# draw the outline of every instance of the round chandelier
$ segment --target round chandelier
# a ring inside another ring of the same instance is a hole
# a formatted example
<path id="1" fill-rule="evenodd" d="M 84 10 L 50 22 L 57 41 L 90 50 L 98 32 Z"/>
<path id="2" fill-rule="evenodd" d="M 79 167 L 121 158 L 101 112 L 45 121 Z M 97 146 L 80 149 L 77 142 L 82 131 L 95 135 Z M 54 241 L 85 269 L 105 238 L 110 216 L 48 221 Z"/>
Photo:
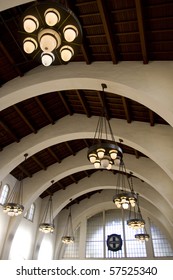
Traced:
<path id="1" fill-rule="evenodd" d="M 74 237 L 70 236 L 63 236 L 61 240 L 62 240 L 62 243 L 67 244 L 74 243 Z"/>
<path id="2" fill-rule="evenodd" d="M 74 235 L 72 221 L 71 209 L 70 207 L 68 218 L 67 216 L 67 221 L 65 226 L 63 235 L 61 239 L 62 243 L 67 244 L 75 243 L 74 242 Z"/>
<path id="3" fill-rule="evenodd" d="M 17 216 L 23 213 L 24 209 L 23 202 L 23 180 L 24 174 L 22 173 L 18 181 L 16 181 L 16 183 L 11 191 L 11 192 L 8 198 L 6 203 L 4 204 L 3 205 L 3 212 L 8 214 L 8 215 L 12 217 Z M 24 154 L 25 161 L 26 161 L 28 154 Z"/>
<path id="4" fill-rule="evenodd" d="M 61 4 L 49 1 L 49 2 L 36 3 L 27 9 L 22 16 L 21 22 L 22 28 L 20 32 L 23 44 L 23 48 L 25 52 L 30 55 L 34 59 L 36 59 L 40 62 L 45 66 L 60 64 L 65 64 L 69 62 L 74 56 L 78 51 L 81 45 L 82 41 L 82 29 L 80 24 L 77 18 L 71 10 L 61 5 Z"/>
<path id="5" fill-rule="evenodd" d="M 96 129 L 92 145 L 89 147 L 87 155 L 88 160 L 93 164 L 95 168 L 104 168 L 109 170 L 111 169 L 113 165 L 119 165 L 123 155 L 122 149 L 119 147 L 115 141 L 112 129 L 109 121 L 107 117 L 106 118 L 106 114 L 105 110 L 106 106 L 103 105 L 103 110 L 102 114 L 99 118 Z M 103 92 L 104 93 L 104 89 L 107 88 L 107 84 L 101 84 Z M 104 94 L 103 95 L 103 102 L 104 104 Z"/>
<path id="6" fill-rule="evenodd" d="M 113 197 L 113 201 L 117 208 L 120 208 L 127 209 L 130 207 L 134 208 L 136 204 L 137 198 L 137 194 L 134 192 L 133 187 L 132 180 L 132 176 L 131 179 L 131 184 L 129 180 L 129 175 L 127 174 L 124 162 L 121 160 L 119 167 L 119 171 L 117 175 L 116 193 Z"/>
<path id="7" fill-rule="evenodd" d="M 135 194 L 137 195 L 136 204 L 135 202 L 135 207 L 130 207 L 129 216 L 129 220 L 127 220 L 127 225 L 131 228 L 136 229 L 134 230 L 140 229 L 145 227 L 145 222 L 143 218 L 142 217 L 142 216 L 139 205 L 139 194 Z"/>
<path id="8" fill-rule="evenodd" d="M 135 234 L 135 238 L 140 241 L 148 241 L 150 237 L 149 234 L 145 233 L 137 233 L 139 234 Z"/>
<path id="9" fill-rule="evenodd" d="M 45 210 L 42 217 L 41 223 L 39 225 L 39 231 L 43 232 L 44 233 L 53 233 L 53 232 L 55 228 L 53 216 L 53 210 L 52 199 L 52 195 L 50 195 L 49 198 L 48 202 L 45 208 Z M 52 180 L 51 182 L 53 186 L 54 181 Z"/>
<path id="10" fill-rule="evenodd" d="M 140 228 L 144 228 L 145 222 L 144 220 L 140 218 L 139 219 L 135 218 L 137 219 L 130 219 L 127 221 L 127 225 L 131 228 L 135 229 L 136 230 Z"/>
<path id="11" fill-rule="evenodd" d="M 53 233 L 54 229 L 55 229 L 54 224 L 47 223 L 43 223 L 39 225 L 39 230 L 44 233 Z"/>
<path id="12" fill-rule="evenodd" d="M 136 194 L 132 192 L 120 192 L 122 193 L 118 193 L 113 196 L 113 201 L 115 204 L 117 208 L 119 208 L 128 209 L 130 204 L 131 207 L 135 207 L 136 199 Z"/>
<path id="13" fill-rule="evenodd" d="M 24 206 L 21 204 L 10 202 L 9 203 L 5 203 L 3 206 L 3 212 L 6 213 L 10 216 L 12 216 L 10 217 L 21 215 L 24 210 Z"/>

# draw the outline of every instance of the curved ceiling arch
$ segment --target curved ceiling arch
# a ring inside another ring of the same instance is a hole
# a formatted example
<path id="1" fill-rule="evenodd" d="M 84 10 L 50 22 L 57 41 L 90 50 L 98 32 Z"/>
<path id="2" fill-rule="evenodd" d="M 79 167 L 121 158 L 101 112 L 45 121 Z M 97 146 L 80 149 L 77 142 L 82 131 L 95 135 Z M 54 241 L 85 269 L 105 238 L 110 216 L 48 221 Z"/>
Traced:
<path id="1" fill-rule="evenodd" d="M 129 62 L 123 62 L 117 66 L 105 62 L 102 66 L 102 63 L 93 63 L 89 68 L 84 64 L 79 65 L 79 64 L 75 62 L 61 67 L 61 72 L 57 74 L 54 68 L 44 69 L 40 66 L 30 72 L 21 79 L 17 78 L 9 82 L 2 88 L 0 108 L 1 110 L 28 98 L 52 91 L 75 89 L 87 89 L 101 91 L 101 83 L 106 83 L 107 87 L 106 91 L 127 97 L 140 103 L 151 109 L 166 120 L 171 125 L 173 126 L 173 112 L 170 103 L 171 99 L 173 103 L 172 90 L 172 78 L 170 74 L 173 65 L 169 64 L 165 67 L 164 62 L 162 63 L 154 62 L 150 65 L 145 66 L 135 62 L 127 63 Z M 163 70 L 165 73 L 165 80 L 161 79 Z M 154 83 L 153 78 L 156 79 L 156 74 L 158 72 L 157 83 Z M 152 93 L 157 93 L 156 95 Z"/>
<path id="2" fill-rule="evenodd" d="M 30 156 L 45 148 L 61 142 L 74 139 L 93 138 L 97 121 L 97 117 L 88 118 L 82 115 L 74 115 L 65 117 L 58 122 L 53 126 L 50 125 L 41 129 L 37 134 L 32 134 L 26 137 L 18 144 L 15 143 L 8 146 L 8 149 L 1 152 L 1 157 L 0 168 L 1 172 L 0 179 L 4 178 L 12 170 L 24 160 L 24 155 L 26 152 Z M 111 120 L 112 129 L 118 134 L 120 138 L 125 139 L 124 143 L 140 151 L 145 154 L 153 160 L 173 179 L 173 172 L 172 168 L 173 164 L 173 158 L 171 157 L 172 151 L 172 144 L 173 132 L 169 126 L 158 126 L 153 129 L 145 123 L 140 123 L 134 122 L 129 126 L 124 120 Z M 119 140 L 116 135 L 114 139 Z M 167 136 L 165 139 L 165 133 Z M 164 146 L 162 145 L 164 141 Z"/>

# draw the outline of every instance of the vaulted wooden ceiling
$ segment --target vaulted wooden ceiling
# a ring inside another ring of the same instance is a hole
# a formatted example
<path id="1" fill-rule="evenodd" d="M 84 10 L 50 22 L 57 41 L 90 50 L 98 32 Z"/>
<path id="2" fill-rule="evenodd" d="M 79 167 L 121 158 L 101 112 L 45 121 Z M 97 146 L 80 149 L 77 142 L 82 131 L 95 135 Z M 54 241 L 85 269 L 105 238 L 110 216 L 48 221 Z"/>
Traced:
<path id="1" fill-rule="evenodd" d="M 89 64 L 99 61 L 111 61 L 114 65 L 123 61 L 139 61 L 145 65 L 155 60 L 173 60 L 173 0 L 121 0 L 117 1 L 113 0 L 76 0 L 74 1 L 59 1 L 61 4 L 68 5 L 76 15 L 81 23 L 84 36 L 83 43 L 79 52 L 73 61 Z M 28 99 L 5 109 L 0 112 L 0 149 L 1 151 L 14 142 L 20 143 L 21 139 L 32 133 L 36 133 L 42 128 L 51 124 L 52 126 L 60 119 L 67 115 L 80 114 L 84 114 L 89 118 L 92 116 L 99 116 L 103 105 L 103 100 L 102 93 L 98 91 L 84 90 L 73 90 L 52 92 Z M 0 12 L 0 86 L 19 76 L 22 78 L 28 71 L 38 66 L 38 62 L 34 61 L 24 53 L 21 43 L 18 36 L 20 18 L 23 11 L 33 3 L 28 3 Z M 32 177 L 35 173 L 46 169 L 55 162 L 60 162 L 65 158 L 69 156 L 74 155 L 79 151 L 87 147 L 91 144 L 91 139 L 80 139 L 61 143 L 45 149 L 30 157 L 14 169 L 11 173 L 17 179 L 22 171 L 25 177 Z M 169 125 L 161 117 L 144 106 L 130 99 L 113 94 L 105 91 L 105 98 L 104 105 L 108 114 L 109 119 L 116 118 L 125 119 L 129 124 L 134 121 L 146 122 L 151 126 L 158 124 Z M 43 197 L 60 189 L 64 189 L 74 182 L 76 183 L 83 178 L 87 176 L 91 176 L 96 170 L 86 170 L 72 175 L 57 182 L 40 196 Z M 124 152 L 132 154 L 136 157 L 145 156 L 138 151 L 126 146 L 121 143 Z M 88 197 L 93 194 L 87 194 Z"/>

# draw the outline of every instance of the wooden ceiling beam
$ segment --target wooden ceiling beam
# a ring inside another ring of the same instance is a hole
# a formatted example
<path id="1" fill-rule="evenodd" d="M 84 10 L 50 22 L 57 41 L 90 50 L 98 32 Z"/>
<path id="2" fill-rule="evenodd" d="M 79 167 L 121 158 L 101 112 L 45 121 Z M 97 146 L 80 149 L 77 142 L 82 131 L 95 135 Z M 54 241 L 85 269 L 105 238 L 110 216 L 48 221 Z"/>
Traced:
<path id="1" fill-rule="evenodd" d="M 118 61 L 116 51 L 116 47 L 114 42 L 113 35 L 111 29 L 111 25 L 109 21 L 110 15 L 108 17 L 107 11 L 106 13 L 106 8 L 105 1 L 103 0 L 96 0 L 97 4 L 100 14 L 103 23 L 104 31 L 105 31 L 108 44 L 112 59 L 112 60 L 115 65 Z"/>
<path id="2" fill-rule="evenodd" d="M 88 147 L 89 149 L 90 146 L 87 140 L 88 139 L 83 139 L 84 142 L 87 148 Z"/>
<path id="3" fill-rule="evenodd" d="M 75 156 L 75 153 L 71 147 L 68 142 L 65 142 L 65 144 L 72 155 Z"/>
<path id="4" fill-rule="evenodd" d="M 5 131 L 13 138 L 13 140 L 17 142 L 17 143 L 21 141 L 20 140 L 12 131 L 4 122 L 4 120 L 3 122 L 1 119 L 0 124 Z"/>
<path id="5" fill-rule="evenodd" d="M 0 40 L 0 48 L 8 60 L 12 66 L 12 68 L 13 66 L 16 72 L 20 77 L 24 76 L 24 73 L 22 72 L 21 71 L 17 65 L 15 63 L 13 59 L 5 47 L 2 43 Z"/>
<path id="6" fill-rule="evenodd" d="M 53 124 L 56 123 L 54 121 L 48 112 L 45 107 L 40 100 L 39 97 L 35 97 L 35 99 L 39 107 L 44 114 L 52 125 Z"/>
<path id="7" fill-rule="evenodd" d="M 140 38 L 142 54 L 143 58 L 143 62 L 144 64 L 148 64 L 148 57 L 147 52 L 146 41 L 144 27 L 143 17 L 142 8 L 142 4 L 141 0 L 135 0 L 136 9 L 138 24 Z"/>
<path id="8" fill-rule="evenodd" d="M 153 126 L 154 126 L 155 122 L 154 121 L 154 112 L 153 111 L 149 109 L 149 113 L 150 125 Z"/>
<path id="9" fill-rule="evenodd" d="M 40 161 L 36 158 L 37 157 L 33 155 L 32 158 L 41 168 L 41 169 L 46 170 L 46 168 L 41 161 Z"/>
<path id="10" fill-rule="evenodd" d="M 55 160 L 59 163 L 62 161 L 58 158 L 58 157 L 52 150 L 49 146 L 47 149 L 48 151 Z"/>
<path id="11" fill-rule="evenodd" d="M 69 115 L 73 115 L 73 113 L 64 95 L 65 94 L 63 94 L 59 91 L 58 90 L 58 94 L 61 99 L 61 100 L 63 104 L 66 109 L 66 111 L 67 111 Z"/>
<path id="12" fill-rule="evenodd" d="M 85 112 L 87 116 L 87 117 L 91 117 L 91 114 L 89 110 L 88 105 L 83 94 L 78 90 L 76 90 L 77 95 L 80 101 Z"/>
<path id="13" fill-rule="evenodd" d="M 20 171 L 26 175 L 26 176 L 31 178 L 32 176 L 22 165 L 18 165 L 18 169 L 20 169 Z"/>
<path id="14" fill-rule="evenodd" d="M 138 160 L 139 158 L 139 154 L 137 150 L 135 148 L 134 150 L 135 156 Z"/>
<path id="15" fill-rule="evenodd" d="M 122 96 L 123 97 L 121 97 L 124 109 L 126 118 L 128 123 L 131 123 L 131 119 L 129 110 L 127 100 L 126 98 Z"/>
<path id="16" fill-rule="evenodd" d="M 83 38 L 81 46 L 81 50 L 86 63 L 87 64 L 91 64 L 91 57 L 87 42 L 86 41 L 86 35 L 84 30 L 82 30 L 83 34 Z M 67 5 L 74 13 L 78 18 L 78 15 L 76 7 L 74 3 L 74 1 L 66 0 Z"/>
<path id="17" fill-rule="evenodd" d="M 74 177 L 73 175 L 68 176 L 70 177 L 73 182 L 77 184 L 78 182 Z"/>
<path id="18" fill-rule="evenodd" d="M 30 130 L 36 134 L 37 132 L 37 131 L 31 124 L 21 111 L 18 107 L 17 105 L 13 105 L 13 107 L 19 115 L 30 129 Z"/>

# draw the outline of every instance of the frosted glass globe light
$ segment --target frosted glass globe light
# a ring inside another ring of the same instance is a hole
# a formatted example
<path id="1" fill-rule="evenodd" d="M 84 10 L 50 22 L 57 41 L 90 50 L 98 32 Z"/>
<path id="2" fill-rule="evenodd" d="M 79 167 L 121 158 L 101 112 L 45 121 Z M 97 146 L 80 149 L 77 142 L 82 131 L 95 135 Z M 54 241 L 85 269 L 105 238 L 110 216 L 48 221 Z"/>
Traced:
<path id="1" fill-rule="evenodd" d="M 47 25 L 52 26 L 56 25 L 60 20 L 60 18 L 61 18 L 59 13 L 56 9 L 50 8 L 51 9 L 47 9 L 44 15 L 45 17 L 45 21 Z"/>
<path id="2" fill-rule="evenodd" d="M 47 53 L 43 52 L 41 56 L 41 60 L 43 65 L 46 66 L 50 66 L 54 60 L 55 58 L 53 53 Z"/>
<path id="3" fill-rule="evenodd" d="M 59 34 L 55 31 L 51 29 L 44 29 L 40 31 L 38 35 L 39 45 L 40 43 L 40 48 L 41 48 L 43 52 L 51 52 L 55 49 L 59 47 L 61 43 L 61 39 Z"/>
<path id="4" fill-rule="evenodd" d="M 39 23 L 37 19 L 38 18 L 33 17 L 35 16 L 29 15 L 27 16 L 23 19 L 23 25 L 24 29 L 27 33 L 31 33 L 35 31 L 37 28 L 38 30 L 39 24 Z"/>
<path id="5" fill-rule="evenodd" d="M 109 164 L 109 159 L 105 158 L 101 159 L 101 165 L 103 168 L 107 168 Z"/>
<path id="6" fill-rule="evenodd" d="M 68 46 L 65 46 L 61 48 L 60 51 L 61 55 L 61 59 L 66 62 L 67 62 L 71 59 L 74 54 L 74 51 L 72 47 Z"/>
<path id="7" fill-rule="evenodd" d="M 25 39 L 23 43 L 23 48 L 26 53 L 30 54 L 36 50 L 38 46 L 37 41 L 32 38 L 29 37 Z"/>
<path id="8" fill-rule="evenodd" d="M 101 148 L 97 149 L 97 154 L 100 159 L 102 159 L 104 157 L 105 149 Z"/>
<path id="9" fill-rule="evenodd" d="M 64 31 L 64 37 L 67 42 L 73 42 L 78 35 L 78 31 L 76 27 L 72 25 L 68 25 L 64 28 L 63 33 Z"/>
<path id="10" fill-rule="evenodd" d="M 95 169 L 96 168 L 99 168 L 100 167 L 100 163 L 97 159 L 94 164 Z"/>

